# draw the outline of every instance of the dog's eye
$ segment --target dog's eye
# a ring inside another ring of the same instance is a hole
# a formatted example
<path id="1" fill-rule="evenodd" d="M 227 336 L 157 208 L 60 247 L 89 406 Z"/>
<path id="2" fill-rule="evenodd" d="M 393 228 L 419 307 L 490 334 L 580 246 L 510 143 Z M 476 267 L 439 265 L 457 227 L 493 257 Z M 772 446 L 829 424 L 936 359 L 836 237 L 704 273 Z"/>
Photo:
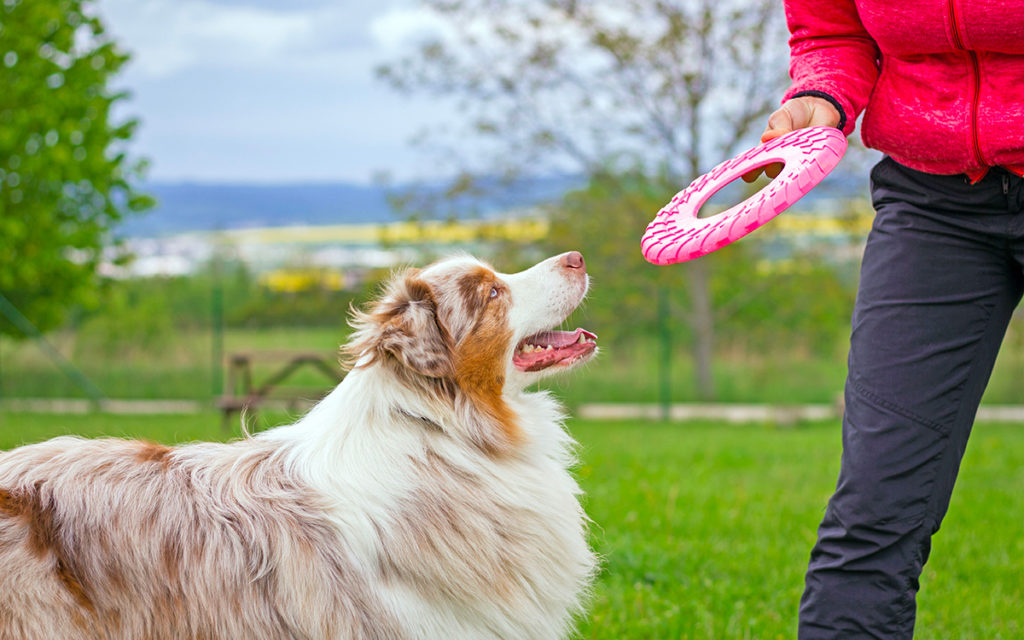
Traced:
<path id="1" fill-rule="evenodd" d="M 499 295 L 499 291 L 497 287 L 495 286 L 493 287 L 492 287 L 489 293 L 489 298 L 491 299 L 495 298 Z"/>

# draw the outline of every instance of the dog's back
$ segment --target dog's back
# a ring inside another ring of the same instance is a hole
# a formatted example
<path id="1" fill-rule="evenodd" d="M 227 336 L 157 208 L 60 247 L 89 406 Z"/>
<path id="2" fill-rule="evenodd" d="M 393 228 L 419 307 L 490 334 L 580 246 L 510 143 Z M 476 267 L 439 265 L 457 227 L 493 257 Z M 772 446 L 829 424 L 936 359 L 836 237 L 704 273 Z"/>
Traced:
<path id="1" fill-rule="evenodd" d="M 177 449 L 141 442 L 62 438 L 0 454 L 0 640 L 187 638 L 399 637 L 378 604 L 309 491 L 290 482 L 275 447 L 253 440 L 227 445 L 199 445 Z"/>

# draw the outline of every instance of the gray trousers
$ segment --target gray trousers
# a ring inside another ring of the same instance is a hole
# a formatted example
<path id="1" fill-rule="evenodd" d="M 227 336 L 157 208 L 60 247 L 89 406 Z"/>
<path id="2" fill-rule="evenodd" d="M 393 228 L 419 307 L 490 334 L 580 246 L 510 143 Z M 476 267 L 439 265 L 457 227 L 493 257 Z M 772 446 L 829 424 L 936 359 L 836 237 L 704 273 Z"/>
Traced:
<path id="1" fill-rule="evenodd" d="M 836 491 L 829 501 L 811 556 L 800 607 L 799 634 L 800 640 L 869 638 L 903 640 L 913 636 L 919 576 L 930 552 L 930 541 L 945 515 L 973 421 L 1006 328 L 1024 289 L 1024 180 L 1001 170 L 992 170 L 979 184 L 969 185 L 963 176 L 937 176 L 914 171 L 886 158 L 872 170 L 871 191 L 877 214 L 867 242 L 853 318 L 843 425 L 843 453 Z"/>

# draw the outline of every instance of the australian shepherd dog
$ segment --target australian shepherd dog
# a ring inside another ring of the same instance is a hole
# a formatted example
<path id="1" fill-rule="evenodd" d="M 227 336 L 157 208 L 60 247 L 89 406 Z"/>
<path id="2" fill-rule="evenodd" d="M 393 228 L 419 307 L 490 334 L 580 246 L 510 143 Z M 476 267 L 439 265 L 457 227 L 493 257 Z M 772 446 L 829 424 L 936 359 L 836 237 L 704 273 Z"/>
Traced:
<path id="1" fill-rule="evenodd" d="M 172 448 L 148 442 L 64 437 L 0 453 L 0 640 L 390 639 L 555 639 L 568 635 L 595 568 L 578 486 L 571 473 L 574 443 L 564 429 L 561 408 L 545 391 L 526 391 L 536 380 L 589 359 L 596 351 L 595 336 L 586 330 L 554 331 L 584 298 L 589 284 L 582 255 L 570 251 L 517 274 L 500 274 L 478 260 L 460 256 L 396 275 L 376 302 L 354 315 L 352 339 L 343 347 L 350 370 L 343 382 L 298 422 L 230 443 L 202 443 Z"/>

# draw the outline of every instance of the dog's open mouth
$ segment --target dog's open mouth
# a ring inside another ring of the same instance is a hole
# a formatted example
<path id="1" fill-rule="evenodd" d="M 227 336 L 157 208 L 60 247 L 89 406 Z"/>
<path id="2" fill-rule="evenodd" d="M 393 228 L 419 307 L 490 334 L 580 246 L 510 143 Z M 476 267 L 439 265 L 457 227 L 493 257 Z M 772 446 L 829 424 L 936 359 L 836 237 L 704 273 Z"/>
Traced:
<path id="1" fill-rule="evenodd" d="M 597 335 L 579 328 L 574 331 L 550 331 L 537 334 L 524 339 L 516 349 L 513 358 L 513 363 L 519 370 L 527 372 L 539 371 L 555 365 L 570 366 L 591 353 L 596 349 Z"/>

